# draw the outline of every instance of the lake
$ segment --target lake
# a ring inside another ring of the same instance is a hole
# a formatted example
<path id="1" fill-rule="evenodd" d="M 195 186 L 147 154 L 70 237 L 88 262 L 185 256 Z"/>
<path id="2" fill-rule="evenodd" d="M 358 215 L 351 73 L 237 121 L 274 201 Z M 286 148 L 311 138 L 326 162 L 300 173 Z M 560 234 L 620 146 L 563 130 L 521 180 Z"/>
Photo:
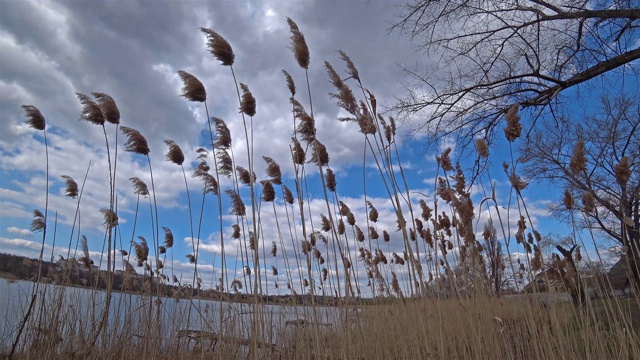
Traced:
<path id="1" fill-rule="evenodd" d="M 223 333 L 242 338 L 249 338 L 254 310 L 254 304 L 222 302 L 209 300 L 190 300 L 160 297 L 160 307 L 156 297 L 114 292 L 112 297 L 109 324 L 110 333 L 127 334 L 133 340 L 142 337 L 149 327 L 159 325 L 149 319 L 160 319 L 159 324 L 167 340 L 174 339 L 177 331 L 182 329 L 201 330 L 219 333 L 221 329 L 220 322 L 220 311 L 222 311 Z M 46 284 L 40 284 L 31 317 L 34 325 L 39 319 L 41 324 L 52 324 L 62 339 L 72 338 L 89 339 L 93 324 L 99 323 L 106 304 L 106 291 Z M 293 331 L 296 326 L 286 326 L 287 321 L 303 319 L 309 322 L 330 326 L 337 323 L 347 310 L 333 307 L 315 306 L 315 317 L 313 308 L 300 306 L 264 305 L 262 313 L 264 318 L 263 341 L 273 343 L 286 331 Z M 26 281 L 10 281 L 0 278 L 0 348 L 8 349 L 17 336 L 17 330 L 28 309 L 35 283 Z"/>

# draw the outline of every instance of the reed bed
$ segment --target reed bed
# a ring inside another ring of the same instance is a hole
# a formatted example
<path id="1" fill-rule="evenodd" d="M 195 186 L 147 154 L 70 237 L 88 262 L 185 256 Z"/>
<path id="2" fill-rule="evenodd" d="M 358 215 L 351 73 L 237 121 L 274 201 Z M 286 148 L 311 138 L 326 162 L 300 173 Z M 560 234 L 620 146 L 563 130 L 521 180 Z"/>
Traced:
<path id="1" fill-rule="evenodd" d="M 266 154 L 254 154 L 254 118 L 259 119 L 259 102 L 233 67 L 237 60 L 230 42 L 213 29 L 201 28 L 210 54 L 228 70 L 235 89 L 210 88 L 210 92 L 235 91 L 240 112 L 236 121 L 243 121 L 243 134 L 231 134 L 225 120 L 209 116 L 206 86 L 191 73 L 177 72 L 183 83 L 181 97 L 203 107 L 207 115 L 208 144 L 196 150 L 197 159 L 186 159 L 178 143 L 166 138 L 166 159 L 179 167 L 185 182 L 191 251 L 187 258 L 195 268 L 191 277 L 178 279 L 173 268 L 174 235 L 159 215 L 149 144 L 141 131 L 121 124 L 115 99 L 104 93 L 76 94 L 82 106 L 81 119 L 103 128 L 109 168 L 86 171 L 108 171 L 110 201 L 101 211 L 104 218 L 104 258 L 92 259 L 80 223 L 82 186 L 69 176 L 64 177 L 66 195 L 78 203 L 68 246 L 68 256 L 59 261 L 61 268 L 54 285 L 44 284 L 39 274 L 31 290 L 20 291 L 29 299 L 10 305 L 4 317 L 17 325 L 3 330 L 0 354 L 12 359 L 108 359 L 278 358 L 287 359 L 418 359 L 640 358 L 638 297 L 591 299 L 585 295 L 586 282 L 580 276 L 575 246 L 547 260 L 541 250 L 541 235 L 534 227 L 525 202 L 526 180 L 519 176 L 515 151 L 511 150 L 512 162 L 504 164 L 505 176 L 512 186 L 508 204 L 500 203 L 494 184 L 481 172 L 470 173 L 451 157 L 452 149 L 445 147 L 437 157 L 433 197 L 423 197 L 410 191 L 400 157 L 394 117 L 379 112 L 378 101 L 347 54 L 339 51 L 345 69 L 342 76 L 330 62 L 322 64 L 335 91 L 330 96 L 347 115 L 340 119 L 361 130 L 363 165 L 375 163 L 378 179 L 362 178 L 364 204 L 346 204 L 336 180 L 327 148 L 317 134 L 313 106 L 314 95 L 308 76 L 312 56 L 302 31 L 292 19 L 286 19 L 291 31 L 290 49 L 300 69 L 283 71 L 283 85 L 289 89 L 292 121 L 290 156 L 294 173 L 284 177 L 279 165 Z M 207 262 L 202 256 L 200 240 L 203 218 L 219 218 L 220 277 L 210 290 L 202 282 L 198 267 Z M 525 283 L 546 267 L 562 272 L 561 287 L 572 296 L 573 302 L 540 301 L 540 294 L 505 296 L 522 292 Z M 150 184 L 133 177 L 130 184 L 116 184 L 118 146 L 147 162 Z M 120 233 L 116 190 L 133 192 L 137 199 L 131 233 Z M 382 228 L 378 211 L 366 193 L 374 186 L 385 192 L 396 228 Z M 505 115 L 505 135 L 510 144 L 518 141 L 522 129 L 516 103 Z M 277 282 L 279 294 L 288 294 L 304 304 L 270 305 L 267 283 Z M 45 211 L 35 210 L 32 231 L 42 231 L 44 244 L 50 222 L 48 204 L 43 204 Z M 33 105 L 25 105 L 28 125 L 46 134 L 45 116 Z M 476 139 L 477 164 L 487 164 L 490 150 L 483 138 Z M 273 217 L 278 229 L 277 238 L 265 237 L 262 224 Z M 491 214 L 490 226 L 479 228 L 475 219 L 481 211 Z M 153 237 L 145 239 L 136 224 L 143 216 Z M 234 153 L 232 143 L 241 138 L 247 145 L 241 154 Z M 189 189 L 188 175 L 201 180 L 201 189 Z M 256 161 L 267 163 L 266 174 L 255 174 Z M 311 213 L 311 201 L 322 201 L 322 213 Z M 366 208 L 366 215 L 358 219 L 349 206 Z M 235 221 L 231 225 L 221 220 L 228 207 Z M 229 240 L 239 240 L 237 253 L 229 252 Z M 73 288 L 80 277 L 89 290 Z M 481 195 L 471 193 L 470 174 Z M 118 133 L 125 137 L 124 144 L 118 145 Z M 7 312 L 17 310 L 19 319 Z"/>

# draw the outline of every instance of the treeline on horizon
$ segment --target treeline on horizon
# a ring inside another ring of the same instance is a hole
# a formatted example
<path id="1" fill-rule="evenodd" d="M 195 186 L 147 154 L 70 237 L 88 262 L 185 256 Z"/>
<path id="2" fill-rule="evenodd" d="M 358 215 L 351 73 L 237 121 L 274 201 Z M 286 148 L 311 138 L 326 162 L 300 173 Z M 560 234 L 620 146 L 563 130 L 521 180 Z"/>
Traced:
<path id="1" fill-rule="evenodd" d="M 107 271 L 97 269 L 96 265 L 89 268 L 74 258 L 65 259 L 55 262 L 43 260 L 41 267 L 39 260 L 12 254 L 0 253 L 0 277 L 13 280 L 36 281 L 40 272 L 40 282 L 54 285 L 71 286 L 103 290 L 107 290 Z M 177 300 L 193 297 L 205 299 L 239 302 L 251 302 L 253 294 L 239 293 L 222 293 L 213 289 L 203 289 L 193 288 L 189 285 L 173 285 L 156 281 L 153 276 L 116 271 L 112 276 L 113 290 L 141 295 L 158 295 L 173 298 Z M 263 300 L 268 303 L 293 304 L 311 304 L 310 295 L 292 294 L 294 295 L 273 295 L 263 296 Z M 316 304 L 325 305 L 336 305 L 347 300 L 326 296 L 316 296 Z M 358 299 L 358 303 L 365 303 L 373 299 Z"/>

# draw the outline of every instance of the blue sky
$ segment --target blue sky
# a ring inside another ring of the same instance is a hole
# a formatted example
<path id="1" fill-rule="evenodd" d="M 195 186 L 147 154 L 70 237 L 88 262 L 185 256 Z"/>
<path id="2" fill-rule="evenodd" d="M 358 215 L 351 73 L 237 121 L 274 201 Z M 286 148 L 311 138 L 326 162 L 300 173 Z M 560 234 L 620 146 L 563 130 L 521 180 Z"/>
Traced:
<path id="1" fill-rule="evenodd" d="M 184 256 L 192 252 L 186 193 L 180 167 L 164 160 L 166 138 L 176 141 L 184 153 L 196 229 L 202 199 L 200 182 L 189 175 L 197 164 L 195 148 L 209 144 L 204 107 L 180 97 L 182 85 L 176 71 L 185 70 L 199 78 L 207 88 L 209 114 L 225 120 L 231 131 L 237 164 L 247 167 L 245 141 L 230 69 L 221 65 L 207 52 L 200 26 L 214 28 L 230 42 L 236 55 L 234 69 L 240 82 L 247 84 L 257 100 L 257 114 L 254 120 L 255 171 L 259 180 L 265 179 L 263 156 L 272 157 L 282 167 L 284 183 L 293 190 L 293 169 L 288 152 L 293 125 L 288 92 L 281 69 L 287 70 L 295 80 L 301 102 L 308 108 L 304 72 L 296 63 L 289 48 L 288 16 L 295 20 L 306 38 L 312 55 L 309 75 L 319 140 L 326 145 L 331 159 L 330 166 L 337 174 L 339 199 L 348 204 L 365 230 L 366 209 L 363 194 L 363 176 L 367 179 L 367 195 L 381 214 L 378 230 L 388 229 L 393 235 L 388 251 L 402 251 L 389 203 L 369 154 L 363 175 L 363 138 L 355 124 L 342 123 L 335 119 L 345 115 L 327 94 L 332 91 L 322 61 L 330 61 L 342 76 L 345 68 L 335 50 L 345 50 L 358 68 L 366 87 L 376 95 L 380 107 L 392 104 L 403 92 L 401 66 L 427 66 L 430 58 L 413 51 L 408 40 L 395 33 L 387 34 L 388 23 L 397 11 L 391 2 L 272 2 L 266 1 L 244 2 L 70 2 L 2 1 L 0 20 L 0 107 L 2 130 L 0 137 L 0 251 L 33 257 L 39 254 L 41 233 L 31 234 L 28 230 L 33 209 L 44 210 L 45 168 L 42 133 L 24 126 L 25 116 L 20 104 L 36 105 L 46 118 L 50 160 L 48 232 L 46 242 L 45 259 L 51 256 L 54 238 L 54 218 L 57 212 L 54 255 L 66 255 L 76 202 L 63 196 L 64 184 L 60 176 L 69 175 L 81 184 L 90 162 L 91 166 L 81 204 L 81 233 L 88 237 L 92 258 L 98 263 L 103 243 L 102 217 L 98 210 L 109 206 L 107 160 L 101 128 L 79 120 L 80 106 L 73 93 L 105 92 L 115 99 L 122 115 L 121 124 L 139 130 L 149 141 L 161 225 L 170 228 L 175 236 L 173 271 L 189 279 L 193 268 Z M 459 155 L 464 168 L 471 167 L 473 154 L 460 152 L 452 138 L 427 148 L 425 136 L 409 136 L 412 123 L 400 125 L 397 138 L 402 162 L 414 204 L 426 194 L 426 203 L 433 203 L 435 155 L 450 145 L 454 161 Z M 122 151 L 123 135 L 119 135 L 117 180 L 119 228 L 123 248 L 128 250 L 131 237 L 143 236 L 152 242 L 148 199 L 142 199 L 135 234 L 132 230 L 136 200 L 129 178 L 136 175 L 151 185 L 145 158 Z M 236 218 L 229 214 L 228 197 L 224 196 L 223 213 L 218 212 L 216 199 L 207 194 L 202 224 L 200 256 L 201 274 L 206 288 L 211 286 L 220 273 L 218 217 L 223 217 L 227 237 Z M 542 233 L 566 234 L 571 230 L 548 215 L 547 204 L 561 200 L 562 191 L 549 185 L 532 183 L 524 193 L 535 227 Z M 509 187 L 501 162 L 511 159 L 505 141 L 498 141 L 491 150 L 492 171 L 482 179 L 486 190 L 495 181 L 501 207 L 508 205 Z M 308 165 L 312 216 L 315 225 L 326 210 L 316 170 Z M 263 208 L 262 223 L 267 250 L 278 235 L 272 209 Z M 242 277 L 241 265 L 236 266 L 237 243 L 229 241 L 227 257 L 230 280 Z M 481 187 L 473 187 L 479 235 L 489 213 L 479 213 L 478 205 L 483 197 Z M 279 196 L 276 205 L 279 225 L 288 229 L 284 204 Z M 284 276 L 279 278 L 280 290 L 276 290 L 269 278 L 268 291 L 286 293 Z M 113 151 L 115 127 L 107 124 L 108 135 Z M 288 233 L 283 237 L 288 252 L 294 252 Z M 267 265 L 283 266 L 281 257 L 269 260 Z M 637 81 L 629 80 L 626 87 L 637 88 Z M 221 189 L 231 188 L 230 182 L 222 181 Z M 511 224 L 515 224 L 518 215 L 511 213 Z M 241 190 L 247 205 L 248 191 Z M 358 277 L 366 284 L 361 268 Z"/>

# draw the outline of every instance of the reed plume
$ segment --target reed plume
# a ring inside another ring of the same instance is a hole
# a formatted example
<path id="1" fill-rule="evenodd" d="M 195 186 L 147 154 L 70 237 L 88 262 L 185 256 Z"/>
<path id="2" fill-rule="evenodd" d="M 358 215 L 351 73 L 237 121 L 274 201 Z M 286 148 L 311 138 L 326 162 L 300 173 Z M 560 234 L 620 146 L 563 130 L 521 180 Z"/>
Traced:
<path id="1" fill-rule="evenodd" d="M 42 131 L 46 129 L 46 124 L 45 119 L 39 109 L 34 106 L 30 105 L 22 105 L 21 107 L 24 109 L 28 118 L 26 122 L 28 126 L 34 129 Z"/>
<path id="2" fill-rule="evenodd" d="M 231 198 L 232 204 L 231 211 L 229 212 L 233 215 L 235 215 L 243 217 L 246 215 L 246 210 L 245 206 L 240 197 L 235 191 L 231 189 L 228 189 L 224 192 Z"/>
<path id="3" fill-rule="evenodd" d="M 251 174 L 250 171 L 241 166 L 236 166 L 236 171 L 238 176 L 238 180 L 243 184 L 248 185 L 255 182 L 256 180 L 256 176 L 255 174 Z"/>
<path id="4" fill-rule="evenodd" d="M 293 194 L 289 188 L 285 185 L 283 185 L 282 188 L 284 196 L 284 201 L 289 204 L 291 205 L 294 203 L 294 199 Z"/>
<path id="5" fill-rule="evenodd" d="M 243 93 L 241 99 L 240 107 L 240 111 L 248 116 L 253 117 L 256 113 L 256 100 L 249 89 L 247 85 L 240 83 L 240 87 Z"/>
<path id="6" fill-rule="evenodd" d="M 65 196 L 67 196 L 75 199 L 78 195 L 78 185 L 75 181 L 74 179 L 69 176 L 65 175 L 60 176 L 64 179 L 65 183 Z"/>
<path id="7" fill-rule="evenodd" d="M 138 131 L 134 129 L 129 127 L 121 126 L 120 128 L 122 132 L 128 138 L 123 146 L 125 151 L 132 152 L 138 154 L 144 155 L 148 155 L 150 151 L 146 138 Z"/>
<path id="8" fill-rule="evenodd" d="M 506 113 L 507 126 L 504 130 L 506 138 L 510 142 L 514 141 L 521 136 L 522 126 L 520 122 L 520 117 L 518 111 L 520 104 L 516 103 L 509 108 Z"/>
<path id="9" fill-rule="evenodd" d="M 82 106 L 80 115 L 80 119 L 91 123 L 97 125 L 104 125 L 105 119 L 102 110 L 98 104 L 88 96 L 84 94 L 80 93 L 75 93 Z"/>
<path id="10" fill-rule="evenodd" d="M 292 138 L 293 143 L 292 156 L 293 163 L 297 165 L 302 165 L 305 163 L 306 159 L 306 155 L 304 150 L 298 140 L 294 138 Z"/>
<path id="11" fill-rule="evenodd" d="M 232 227 L 233 230 L 232 235 L 231 237 L 234 239 L 239 239 L 241 234 L 241 230 L 239 225 L 237 224 L 233 224 Z"/>
<path id="12" fill-rule="evenodd" d="M 273 159 L 269 157 L 263 156 L 263 158 L 267 164 L 267 168 L 266 170 L 267 176 L 271 177 L 270 178 L 269 181 L 274 184 L 279 185 L 283 184 L 281 179 L 282 177 L 280 166 Z"/>
<path id="13" fill-rule="evenodd" d="M 216 134 L 214 144 L 215 148 L 227 149 L 231 148 L 232 143 L 232 139 L 230 131 L 226 124 L 222 119 L 214 117 L 213 120 L 214 121 Z"/>
<path id="14" fill-rule="evenodd" d="M 135 194 L 145 197 L 149 195 L 149 191 L 147 186 L 145 182 L 139 178 L 137 177 L 133 177 L 128 179 L 133 183 L 134 191 Z"/>
<path id="15" fill-rule="evenodd" d="M 135 255 L 136 255 L 137 264 L 138 268 L 144 265 L 142 264 L 148 260 L 149 253 L 149 249 L 148 244 L 145 238 L 141 236 L 138 236 L 139 242 L 133 242 Z"/>
<path id="16" fill-rule="evenodd" d="M 32 232 L 38 232 L 42 231 L 46 228 L 45 215 L 39 210 L 35 209 L 33 212 L 33 217 L 29 230 Z"/>
<path id="17" fill-rule="evenodd" d="M 632 174 L 631 172 L 629 158 L 628 156 L 624 156 L 619 163 L 614 167 L 616 181 L 621 187 L 625 188 Z"/>
<path id="18" fill-rule="evenodd" d="M 310 62 L 310 53 L 303 34 L 299 29 L 297 25 L 291 18 L 287 17 L 287 21 L 289 25 L 291 33 L 291 43 L 290 47 L 299 66 L 307 70 L 309 66 Z"/>
<path id="19" fill-rule="evenodd" d="M 97 104 L 101 111 L 103 115 L 104 120 L 109 123 L 116 125 L 120 123 L 120 112 L 114 99 L 109 95 L 104 93 L 96 92 L 91 93 L 97 101 Z"/>
<path id="20" fill-rule="evenodd" d="M 338 50 L 341 59 L 346 63 L 347 69 L 347 73 L 354 79 L 360 83 L 360 79 L 358 71 L 354 64 L 351 60 L 348 55 L 341 50 Z"/>
<path id="21" fill-rule="evenodd" d="M 336 192 L 336 190 L 337 184 L 335 175 L 331 168 L 327 168 L 325 173 L 326 187 L 328 190 L 332 192 Z"/>
<path id="22" fill-rule="evenodd" d="M 329 95 L 330 97 L 338 100 L 337 105 L 345 110 L 354 116 L 357 116 L 359 109 L 356 99 L 352 91 L 344 82 L 329 62 L 325 61 L 324 65 L 326 69 L 330 80 L 333 85 L 338 91 L 338 93 L 330 93 Z"/>
<path id="23" fill-rule="evenodd" d="M 83 256 L 79 259 L 79 262 L 83 264 L 87 269 L 91 269 L 91 266 L 95 263 L 90 258 L 89 254 L 89 250 L 86 236 L 82 235 L 81 237 L 80 244 Z"/>
<path id="24" fill-rule="evenodd" d="M 165 157 L 167 161 L 169 161 L 177 165 L 178 165 L 182 166 L 184 162 L 185 158 L 185 157 L 180 147 L 172 140 L 164 140 L 165 144 L 169 147 L 169 149 Z"/>
<path id="25" fill-rule="evenodd" d="M 367 201 L 367 204 L 369 207 L 370 208 L 368 218 L 369 216 L 369 220 L 375 223 L 379 220 L 378 219 L 379 215 L 377 210 L 370 201 Z"/>
<path id="26" fill-rule="evenodd" d="M 119 220 L 117 215 L 113 210 L 107 209 L 101 209 L 100 211 L 103 215 L 104 220 L 102 224 L 106 227 L 104 228 L 110 229 L 118 225 L 118 220 Z"/>
<path id="27" fill-rule="evenodd" d="M 177 72 L 183 83 L 182 92 L 181 96 L 192 102 L 206 102 L 207 96 L 205 88 L 201 81 L 191 74 L 187 72 L 181 70 Z"/>
<path id="28" fill-rule="evenodd" d="M 263 195 L 262 197 L 264 202 L 271 202 L 275 200 L 275 190 L 271 182 L 269 181 L 262 181 L 261 183 L 263 187 L 262 191 Z"/>
<path id="29" fill-rule="evenodd" d="M 312 155 L 309 161 L 314 163 L 318 166 L 327 166 L 330 160 L 329 155 L 326 149 L 326 146 L 319 141 L 316 140 L 313 144 L 312 149 Z"/>
<path id="30" fill-rule="evenodd" d="M 227 66 L 233 65 L 235 57 L 234 53 L 231 46 L 227 40 L 216 32 L 212 30 L 207 28 L 201 27 L 200 29 L 205 35 L 207 39 L 207 46 L 208 50 L 216 59 L 220 61 L 222 65 Z"/>
<path id="31" fill-rule="evenodd" d="M 482 158 L 488 158 L 489 156 L 489 150 L 486 142 L 484 138 L 479 138 L 475 140 L 475 145 L 476 151 L 478 156 Z"/>
<path id="32" fill-rule="evenodd" d="M 282 71 L 285 77 L 288 89 L 289 89 L 291 97 L 294 97 L 296 93 L 296 87 L 294 82 L 291 76 L 287 71 L 283 70 Z"/>
<path id="33" fill-rule="evenodd" d="M 166 247 L 166 248 L 170 248 L 173 246 L 174 242 L 174 237 L 172 231 L 168 228 L 163 226 L 162 228 L 164 232 L 164 243 Z"/>

